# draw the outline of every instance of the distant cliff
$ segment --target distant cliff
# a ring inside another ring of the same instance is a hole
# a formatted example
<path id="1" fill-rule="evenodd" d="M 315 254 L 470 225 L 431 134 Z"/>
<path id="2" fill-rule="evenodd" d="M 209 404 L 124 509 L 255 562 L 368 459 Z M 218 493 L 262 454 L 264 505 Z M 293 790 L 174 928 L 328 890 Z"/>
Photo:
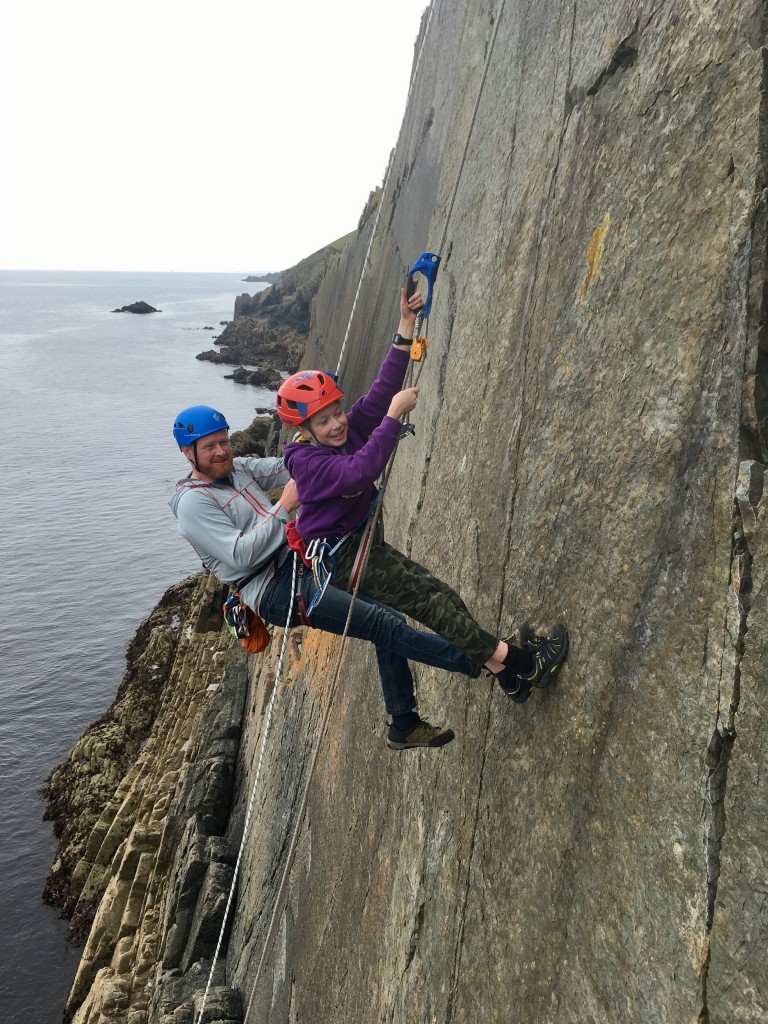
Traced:
<path id="1" fill-rule="evenodd" d="M 294 267 L 282 272 L 271 286 L 253 295 L 243 294 L 236 299 L 233 320 L 228 323 L 218 339 L 219 350 L 209 350 L 198 355 L 198 359 L 234 365 L 244 364 L 293 371 L 297 369 L 306 345 L 310 326 L 310 312 L 312 300 L 326 272 L 350 244 L 357 233 L 352 232 L 301 261 Z"/>
<path id="2" fill-rule="evenodd" d="M 728 1024 L 768 1019 L 768 927 L 764 907 L 768 821 L 765 651 L 768 644 L 763 477 L 768 458 L 765 283 L 768 234 L 763 7 L 749 2 L 520 4 L 437 1 L 367 263 L 372 217 L 325 274 L 314 299 L 305 365 L 335 366 L 361 272 L 366 272 L 342 365 L 343 385 L 351 399 L 365 388 L 386 348 L 397 317 L 396 289 L 410 260 L 444 240 L 414 436 L 402 442 L 386 498 L 388 538 L 455 585 L 482 622 L 501 636 L 522 616 L 539 629 L 561 618 L 571 629 L 571 655 L 558 682 L 519 707 L 492 683 L 417 669 L 420 704 L 426 717 L 455 727 L 458 739 L 440 752 L 389 752 L 372 649 L 351 642 L 326 731 L 319 735 L 338 641 L 313 631 L 292 633 L 286 675 L 280 680 L 225 955 L 217 962 L 206 1021 L 438 1024 Z M 187 632 L 152 733 L 116 793 L 85 854 L 104 888 L 69 1006 L 79 1024 L 193 1022 L 207 982 L 265 730 L 264 712 L 275 685 L 275 649 L 248 661 L 211 624 Z M 296 856 L 281 903 L 276 902 L 285 855 L 296 834 Z M 304 817 L 296 812 L 317 743 L 319 754 Z"/>

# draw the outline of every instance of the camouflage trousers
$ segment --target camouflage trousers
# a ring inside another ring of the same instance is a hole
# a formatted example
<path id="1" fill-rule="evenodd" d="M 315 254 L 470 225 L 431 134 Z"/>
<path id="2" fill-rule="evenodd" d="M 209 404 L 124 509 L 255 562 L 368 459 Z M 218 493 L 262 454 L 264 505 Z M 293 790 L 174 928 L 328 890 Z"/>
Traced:
<path id="1" fill-rule="evenodd" d="M 360 594 L 393 608 L 410 617 L 447 640 L 481 665 L 488 661 L 498 646 L 498 639 L 479 626 L 457 593 L 427 570 L 385 542 L 374 541 L 359 589 Z M 336 571 L 333 582 L 336 587 L 345 588 L 351 572 L 360 540 L 360 534 L 354 534 L 336 554 Z"/>

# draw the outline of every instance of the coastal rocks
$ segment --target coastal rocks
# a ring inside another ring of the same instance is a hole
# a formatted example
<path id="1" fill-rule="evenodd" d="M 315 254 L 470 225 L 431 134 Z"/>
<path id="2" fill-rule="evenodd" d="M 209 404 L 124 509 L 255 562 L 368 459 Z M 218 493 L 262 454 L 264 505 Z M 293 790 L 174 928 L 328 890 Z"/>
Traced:
<path id="1" fill-rule="evenodd" d="M 155 308 L 144 301 L 138 301 L 115 309 L 111 311 L 115 313 L 120 313 L 124 312 L 138 314 L 145 314 L 159 312 L 163 312 Z"/>
<path id="2" fill-rule="evenodd" d="M 261 366 L 270 366 L 278 370 L 295 371 L 306 343 L 306 335 L 292 328 L 274 326 L 255 318 L 242 318 L 233 321 L 222 331 L 215 343 L 222 346 L 221 350 L 209 349 L 196 355 L 197 359 L 220 365 L 236 366 L 243 363 Z"/>
<path id="3" fill-rule="evenodd" d="M 192 953 L 210 952 L 210 937 L 222 915 L 215 880 L 225 887 L 232 868 L 232 852 L 226 840 L 214 840 L 227 820 L 235 758 L 247 684 L 243 667 L 245 656 L 223 627 L 221 611 L 222 587 L 210 574 L 185 580 L 187 604 L 172 627 L 176 635 L 175 656 L 162 673 L 162 686 L 151 727 L 143 732 L 144 741 L 117 783 L 83 844 L 78 839 L 76 852 L 61 852 L 61 859 L 71 865 L 81 853 L 73 872 L 80 895 L 73 912 L 76 920 L 89 913 L 94 919 L 67 1005 L 67 1016 L 80 1024 L 144 1018 L 155 985 L 146 986 L 163 957 L 167 929 L 176 924 L 176 942 L 189 964 Z M 163 910 L 172 877 L 184 878 L 179 906 Z M 191 877 L 199 879 L 203 897 L 200 911 L 195 914 Z M 183 858 L 189 850 L 190 863 L 199 867 L 173 869 L 177 856 Z M 81 774 L 99 775 L 100 765 L 85 765 Z M 192 911 L 187 924 L 179 924 L 188 905 Z M 185 845 L 185 835 L 197 837 Z M 230 651 L 235 661 L 228 670 Z"/>
<path id="4" fill-rule="evenodd" d="M 273 284 L 280 278 L 280 272 L 270 272 L 265 274 L 255 275 L 250 275 L 243 279 L 242 280 L 247 283 L 262 283 Z"/>
<path id="5" fill-rule="evenodd" d="M 233 374 L 225 375 L 225 379 L 231 379 L 240 384 L 244 384 L 271 390 L 277 390 L 283 381 L 283 377 L 280 372 L 270 367 L 266 367 L 253 370 L 249 370 L 244 367 L 239 367 Z"/>
<path id="6" fill-rule="evenodd" d="M 274 414 L 269 413 L 257 417 L 245 430 L 233 432 L 230 436 L 233 455 L 237 457 L 244 457 L 251 456 L 264 457 L 267 453 L 267 447 L 270 435 L 274 425 Z"/>
<path id="7" fill-rule="evenodd" d="M 151 731 L 168 677 L 175 658 L 191 597 L 198 583 L 192 578 L 170 588 L 150 615 L 139 627 L 126 652 L 127 669 L 113 705 L 100 720 L 89 727 L 70 753 L 68 759 L 51 773 L 43 792 L 47 801 L 45 819 L 52 821 L 59 844 L 56 859 L 47 880 L 43 896 L 46 902 L 59 906 L 71 920 L 71 932 L 75 938 L 87 934 L 95 904 L 100 894 L 96 888 L 81 898 L 86 875 L 84 855 L 100 817 Z"/>

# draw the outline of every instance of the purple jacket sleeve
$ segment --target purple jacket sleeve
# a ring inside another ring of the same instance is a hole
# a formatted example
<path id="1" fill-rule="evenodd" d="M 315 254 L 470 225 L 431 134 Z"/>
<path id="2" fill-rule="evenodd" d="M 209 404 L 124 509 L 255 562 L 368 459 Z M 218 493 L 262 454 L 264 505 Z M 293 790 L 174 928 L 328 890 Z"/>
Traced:
<path id="1" fill-rule="evenodd" d="M 381 365 L 378 376 L 367 393 L 356 402 L 348 414 L 348 421 L 355 433 L 364 439 L 368 437 L 382 421 L 386 415 L 392 398 L 402 389 L 404 379 L 410 360 L 409 351 L 399 350 L 391 346 Z"/>
<path id="2" fill-rule="evenodd" d="M 386 415 L 366 443 L 351 455 L 333 449 L 304 444 L 293 444 L 286 446 L 285 455 L 286 464 L 296 483 L 299 500 L 302 504 L 321 502 L 340 495 L 349 496 L 374 483 L 385 467 L 389 458 L 396 447 L 400 430 L 400 422 Z"/>

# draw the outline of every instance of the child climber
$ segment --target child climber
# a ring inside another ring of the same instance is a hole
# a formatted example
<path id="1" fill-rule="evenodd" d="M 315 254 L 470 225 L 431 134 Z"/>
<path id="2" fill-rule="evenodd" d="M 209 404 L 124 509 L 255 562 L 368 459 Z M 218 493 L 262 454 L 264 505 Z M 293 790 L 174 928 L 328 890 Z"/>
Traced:
<path id="1" fill-rule="evenodd" d="M 304 543 L 324 540 L 335 553 L 334 585 L 344 587 L 354 564 L 360 535 L 376 497 L 376 483 L 397 445 L 401 429 L 400 417 L 416 408 L 419 388 L 402 388 L 409 361 L 417 310 L 423 304 L 418 292 L 409 298 L 401 289 L 399 328 L 370 390 L 345 414 L 340 403 L 343 396 L 333 375 L 313 370 L 298 372 L 283 382 L 277 394 L 277 412 L 284 425 L 298 427 L 300 432 L 284 449 L 285 465 L 296 484 L 300 510 L 295 526 Z M 568 635 L 564 625 L 555 625 L 547 637 L 531 637 L 519 647 L 509 639 L 499 640 L 479 626 L 454 590 L 381 539 L 373 542 L 358 594 L 406 614 L 445 639 L 495 676 L 504 692 L 519 704 L 528 699 L 532 687 L 545 687 L 567 655 Z M 414 745 L 422 723 L 415 709 L 400 715 L 389 710 L 391 719 L 387 743 L 396 749 Z"/>

